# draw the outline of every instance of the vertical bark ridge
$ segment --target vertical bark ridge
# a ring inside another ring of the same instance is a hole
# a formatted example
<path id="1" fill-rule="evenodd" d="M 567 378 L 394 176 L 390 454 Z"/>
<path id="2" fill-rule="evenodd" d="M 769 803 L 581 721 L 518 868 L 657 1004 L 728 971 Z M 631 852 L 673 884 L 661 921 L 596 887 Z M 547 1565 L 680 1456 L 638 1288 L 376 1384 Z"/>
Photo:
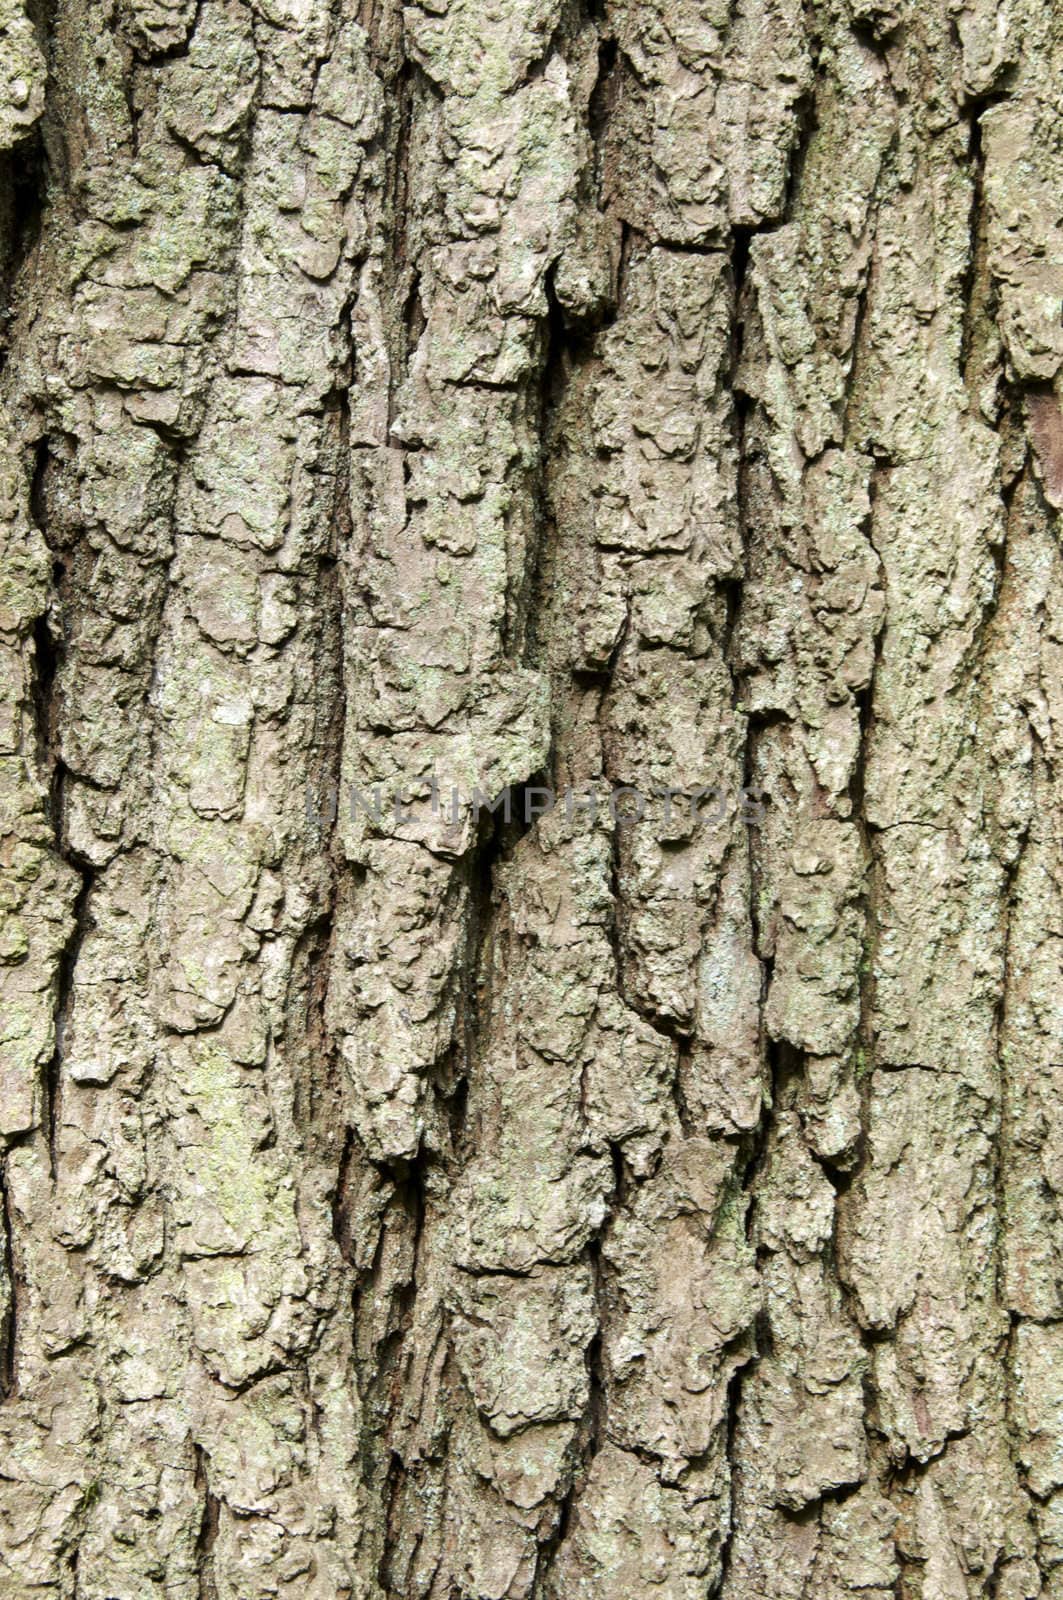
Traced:
<path id="1" fill-rule="evenodd" d="M 0 1588 L 72 1599 L 639 1600 L 1030 1597 L 1059 1588 L 1062 1397 L 1058 1253 L 1059 537 L 1063 469 L 1058 18 L 1033 4 L 623 0 L 351 5 L 338 0 L 64 0 L 34 21 L 12 0 L 0 18 L 0 154 L 11 182 L 0 222 L 3 366 L 0 370 L 0 1128 L 5 1247 L 0 1252 Z"/>

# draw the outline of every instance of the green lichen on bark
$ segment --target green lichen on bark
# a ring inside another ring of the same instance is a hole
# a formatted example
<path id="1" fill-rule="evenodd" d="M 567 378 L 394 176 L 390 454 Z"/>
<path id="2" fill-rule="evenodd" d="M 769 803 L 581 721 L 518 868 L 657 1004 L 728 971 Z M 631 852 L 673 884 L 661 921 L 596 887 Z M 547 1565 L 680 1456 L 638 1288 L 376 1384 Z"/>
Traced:
<path id="1" fill-rule="evenodd" d="M 1063 1593 L 1060 953 L 1063 907 L 1055 737 L 1063 717 L 1063 103 L 1063 25 L 1035 0 L 706 0 L 442 0 L 354 7 L 345 0 L 65 0 L 0 10 L 0 1147 L 0 1591 L 16 1600 L 843 1600 L 1026 1600 Z M 562 805 L 529 824 L 476 815 L 468 798 L 533 789 L 717 790 L 712 808 L 678 804 L 642 823 Z"/>

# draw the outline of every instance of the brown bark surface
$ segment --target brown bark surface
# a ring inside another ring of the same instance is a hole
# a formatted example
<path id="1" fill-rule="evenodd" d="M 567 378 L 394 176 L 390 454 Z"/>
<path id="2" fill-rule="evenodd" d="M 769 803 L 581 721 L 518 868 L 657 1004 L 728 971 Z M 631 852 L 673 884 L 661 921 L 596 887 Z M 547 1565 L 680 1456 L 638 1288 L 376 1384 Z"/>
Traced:
<path id="1" fill-rule="evenodd" d="M 1063 12 L 1042 0 L 363 0 L 11 0 L 0 0 L 0 1165 L 0 1594 L 7 1600 L 896 1600 L 1063 1600 L 1063 886 L 1057 734 L 1063 741 Z"/>

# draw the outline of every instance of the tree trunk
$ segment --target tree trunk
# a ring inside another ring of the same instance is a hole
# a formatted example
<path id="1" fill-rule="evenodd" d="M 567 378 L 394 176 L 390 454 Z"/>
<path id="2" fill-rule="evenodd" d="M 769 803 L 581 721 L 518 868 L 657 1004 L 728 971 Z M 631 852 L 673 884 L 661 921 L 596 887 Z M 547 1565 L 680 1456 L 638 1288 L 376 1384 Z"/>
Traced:
<path id="1" fill-rule="evenodd" d="M 4 1220 L 0 1301 L 0 1594 L 75 1600 L 947 1600 L 1063 1596 L 1063 875 L 1057 735 L 1063 741 L 1063 99 L 1063 13 L 1031 0 L 467 0 L 137 0 L 0 0 L 3 326 L 0 499 L 0 1123 Z"/>

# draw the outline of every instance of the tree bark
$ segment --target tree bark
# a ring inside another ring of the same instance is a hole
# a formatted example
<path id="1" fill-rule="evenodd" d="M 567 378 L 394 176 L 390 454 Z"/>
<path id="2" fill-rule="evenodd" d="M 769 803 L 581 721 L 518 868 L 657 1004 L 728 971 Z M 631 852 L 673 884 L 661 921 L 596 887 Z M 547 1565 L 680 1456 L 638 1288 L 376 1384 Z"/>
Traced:
<path id="1" fill-rule="evenodd" d="M 5 292 L 0 379 L 0 1144 L 0 1593 L 15 1600 L 949 1600 L 1063 1597 L 1063 867 L 1057 734 L 1063 741 L 1063 22 L 1043 0 L 368 0 L 36 0 L 0 0 L 0 264 Z"/>

